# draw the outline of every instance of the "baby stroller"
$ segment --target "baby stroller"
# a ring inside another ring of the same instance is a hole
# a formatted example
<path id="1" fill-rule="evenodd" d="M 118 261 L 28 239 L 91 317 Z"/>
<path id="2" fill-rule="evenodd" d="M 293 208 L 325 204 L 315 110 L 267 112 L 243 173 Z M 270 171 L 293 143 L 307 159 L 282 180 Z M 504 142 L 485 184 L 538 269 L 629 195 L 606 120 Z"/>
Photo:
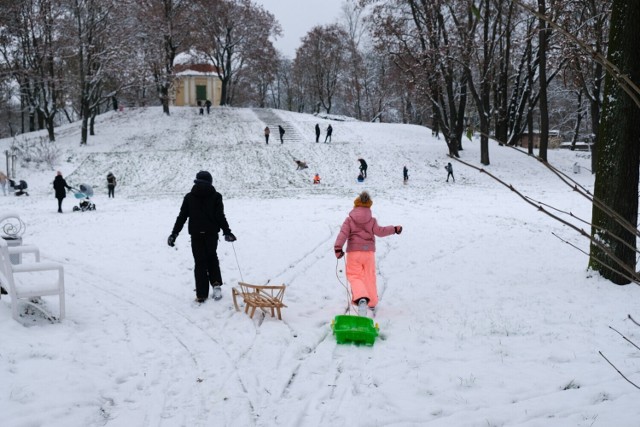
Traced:
<path id="1" fill-rule="evenodd" d="M 74 193 L 74 198 L 83 200 L 78 205 L 73 207 L 73 211 L 89 211 L 96 210 L 96 206 L 90 199 L 91 196 L 93 196 L 93 191 L 92 187 L 86 184 L 80 184 L 79 189 L 72 188 L 72 192 Z"/>
<path id="2" fill-rule="evenodd" d="M 10 179 L 9 182 L 9 186 L 14 190 L 15 194 L 15 196 L 20 196 L 24 195 L 29 196 L 28 192 L 24 191 L 28 188 L 26 181 L 22 180 L 21 179 L 17 185 L 15 181 Z"/>

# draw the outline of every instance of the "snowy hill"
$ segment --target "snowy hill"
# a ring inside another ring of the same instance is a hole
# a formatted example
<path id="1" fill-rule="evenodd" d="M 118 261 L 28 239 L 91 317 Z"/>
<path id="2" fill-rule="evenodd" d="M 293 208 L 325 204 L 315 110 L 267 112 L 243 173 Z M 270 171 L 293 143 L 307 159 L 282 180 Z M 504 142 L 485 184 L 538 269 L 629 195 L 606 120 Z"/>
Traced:
<path id="1" fill-rule="evenodd" d="M 638 315 L 638 286 L 617 287 L 586 272 L 587 256 L 554 237 L 554 233 L 585 251 L 588 243 L 574 232 L 543 215 L 496 181 L 447 157 L 446 145 L 423 127 L 328 120 L 284 111 L 219 108 L 201 117 L 192 109 L 173 109 L 170 118 L 153 108 L 100 115 L 96 136 L 80 148 L 78 123 L 63 126 L 58 132 L 59 161 L 53 169 L 31 163 L 19 166 L 19 177 L 29 182 L 30 197 L 0 197 L 0 212 L 18 212 L 27 225 L 24 242 L 38 245 L 44 259 L 64 263 L 68 318 L 56 325 L 31 312 L 13 322 L 7 295 L 0 300 L 0 419 L 2 426 L 480 426 L 638 426 L 638 391 L 620 377 L 597 353 L 601 349 L 632 381 L 640 382 L 639 353 L 610 329 L 610 325 L 638 343 L 640 330 L 627 319 L 627 314 Z M 404 225 L 403 234 L 376 240 L 379 304 L 376 316 L 381 335 L 372 348 L 337 344 L 331 332 L 331 319 L 347 310 L 344 263 L 333 255 L 333 243 L 358 191 L 371 191 L 374 214 L 382 225 Z M 186 229 L 171 249 L 165 244 L 183 197 L 199 169 L 208 169 L 225 200 L 225 209 L 237 243 L 220 242 L 218 252 L 225 284 L 223 300 L 194 305 L 193 261 Z M 517 150 L 492 144 L 489 171 L 531 198 L 589 220 L 591 206 L 553 176 L 543 165 Z M 258 315 L 253 319 L 233 309 L 230 288 L 237 282 L 287 284 L 282 321 Z M 97 212 L 72 213 L 73 197 L 64 200 L 64 215 L 57 214 L 51 183 L 57 169 L 73 184 L 93 184 Z M 550 162 L 589 189 L 594 181 L 590 173 L 572 174 L 574 162 L 588 169 L 590 160 L 582 153 L 550 151 Z M 315 144 L 314 124 L 333 125 L 333 142 Z M 464 141 L 463 161 L 479 164 L 479 141 Z M 119 178 L 115 199 L 106 199 L 106 175 L 110 170 Z M 364 185 L 356 182 L 359 156 L 369 162 L 369 177 Z M 445 183 L 445 163 L 453 162 L 456 183 Z M 276 138 L 279 121 L 287 129 L 284 145 Z M 294 158 L 306 160 L 311 168 L 296 172 Z M 273 132 L 266 147 L 262 129 L 268 124 Z M 409 167 L 410 183 L 402 184 L 402 166 Z M 310 184 L 316 171 L 323 177 L 320 185 Z M 44 301 L 55 314 L 55 298 Z M 1 152 L 12 142 L 0 139 Z"/>
<path id="2" fill-rule="evenodd" d="M 67 125 L 59 133 L 56 143 L 62 153 L 59 168 L 70 182 L 90 184 L 97 188 L 104 187 L 106 174 L 112 170 L 118 178 L 120 192 L 127 195 L 170 193 L 183 193 L 196 171 L 204 168 L 212 173 L 215 185 L 231 195 L 249 191 L 267 197 L 296 194 L 303 190 L 309 190 L 313 174 L 319 173 L 322 178 L 322 188 L 310 188 L 315 192 L 352 192 L 356 188 L 355 181 L 359 165 L 357 158 L 362 157 L 368 161 L 370 177 L 366 187 L 383 190 L 402 188 L 402 165 L 409 167 L 413 187 L 428 189 L 441 181 L 444 165 L 449 161 L 444 141 L 432 138 L 429 130 L 423 127 L 397 124 L 362 123 L 355 121 L 338 122 L 317 118 L 311 115 L 275 110 L 221 108 L 213 109 L 211 115 L 200 116 L 192 108 L 173 108 L 171 116 L 161 115 L 157 107 L 102 115 L 97 118 L 96 136 L 90 137 L 88 147 L 78 147 L 80 129 L 78 124 Z M 521 175 L 525 182 L 535 182 L 539 173 L 544 171 L 532 164 L 531 159 L 507 149 L 493 148 L 492 167 L 500 167 L 501 162 L 510 162 L 515 170 L 531 170 Z M 40 177 L 51 182 L 53 174 L 49 171 L 36 172 L 25 170 L 31 191 L 42 194 L 50 190 Z M 259 115 L 264 111 L 296 132 L 296 140 L 289 140 L 291 131 L 285 134 L 285 144 L 280 144 L 277 135 L 277 126 L 260 120 Z M 464 146 L 472 152 L 464 160 L 476 161 L 477 144 L 466 140 Z M 323 144 L 325 128 L 330 122 L 334 128 L 333 142 Z M 295 159 L 306 160 L 310 169 L 295 173 Z M 267 123 L 273 128 L 269 146 L 264 143 L 263 129 Z M 319 123 L 323 133 L 319 144 L 314 143 L 314 125 Z M 460 177 L 465 182 L 477 182 L 475 174 L 469 173 Z M 11 140 L 0 140 L 2 152 L 8 148 Z M 25 135 L 26 139 L 38 139 L 38 133 Z M 575 155 L 569 164 L 561 164 L 569 173 Z M 589 160 L 582 159 L 586 167 Z"/>

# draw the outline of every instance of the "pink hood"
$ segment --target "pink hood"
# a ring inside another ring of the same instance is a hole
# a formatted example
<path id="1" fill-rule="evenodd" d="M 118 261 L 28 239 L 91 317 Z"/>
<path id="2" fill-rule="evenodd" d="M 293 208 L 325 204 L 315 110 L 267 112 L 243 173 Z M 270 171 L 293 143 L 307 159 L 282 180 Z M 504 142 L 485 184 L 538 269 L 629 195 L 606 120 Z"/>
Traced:
<path id="1" fill-rule="evenodd" d="M 388 236 L 395 233 L 395 226 L 386 226 L 382 227 L 377 224 L 377 220 L 372 216 L 371 209 L 366 207 L 355 207 L 350 213 L 343 223 L 333 248 L 341 249 L 346 241 L 347 245 L 346 252 L 357 251 L 370 251 L 375 252 L 375 236 L 382 237 Z"/>

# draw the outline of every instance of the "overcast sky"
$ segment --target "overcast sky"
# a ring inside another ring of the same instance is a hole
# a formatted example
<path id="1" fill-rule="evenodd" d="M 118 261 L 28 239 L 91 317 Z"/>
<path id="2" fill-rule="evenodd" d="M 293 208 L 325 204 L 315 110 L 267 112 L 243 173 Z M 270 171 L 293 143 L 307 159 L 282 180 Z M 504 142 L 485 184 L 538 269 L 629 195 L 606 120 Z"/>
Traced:
<path id="1" fill-rule="evenodd" d="M 273 14 L 282 27 L 284 35 L 274 42 L 275 47 L 285 55 L 291 59 L 295 58 L 295 50 L 299 47 L 301 38 L 313 27 L 317 25 L 324 25 L 336 22 L 341 15 L 341 6 L 345 0 L 254 0 L 257 4 L 261 4 L 267 10 Z"/>

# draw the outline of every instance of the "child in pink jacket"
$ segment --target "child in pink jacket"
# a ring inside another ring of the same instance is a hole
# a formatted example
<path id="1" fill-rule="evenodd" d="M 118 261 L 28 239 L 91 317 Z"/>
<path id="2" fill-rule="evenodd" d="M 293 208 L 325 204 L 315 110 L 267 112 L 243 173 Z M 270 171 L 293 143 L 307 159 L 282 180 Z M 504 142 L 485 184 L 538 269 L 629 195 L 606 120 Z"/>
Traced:
<path id="1" fill-rule="evenodd" d="M 372 201 L 368 193 L 364 190 L 354 201 L 354 207 L 345 220 L 342 226 L 334 245 L 335 254 L 338 259 L 344 256 L 343 248 L 345 241 L 347 244 L 346 273 L 348 281 L 351 286 L 352 302 L 358 305 L 358 314 L 362 316 L 366 315 L 367 306 L 374 308 L 378 302 L 376 282 L 375 251 L 375 236 L 381 237 L 402 233 L 402 226 L 379 226 L 376 219 L 372 215 L 371 211 Z"/>

